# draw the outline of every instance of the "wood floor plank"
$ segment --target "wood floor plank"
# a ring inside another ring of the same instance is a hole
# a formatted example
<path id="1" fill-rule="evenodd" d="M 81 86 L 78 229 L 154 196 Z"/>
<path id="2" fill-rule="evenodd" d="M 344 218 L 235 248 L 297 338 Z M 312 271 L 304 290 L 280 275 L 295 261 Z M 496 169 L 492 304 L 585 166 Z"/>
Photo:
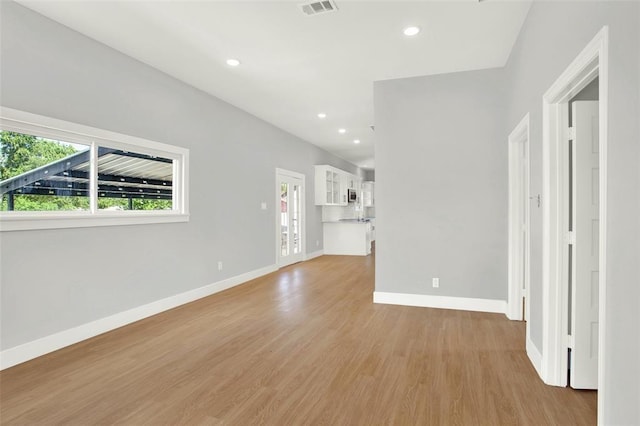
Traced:
<path id="1" fill-rule="evenodd" d="M 234 288 L 138 322 L 0 372 L 0 424 L 5 425 L 87 425 L 98 424 L 148 425 L 379 425 L 587 425 L 596 423 L 597 393 L 544 386 L 525 354 L 524 323 L 508 321 L 505 315 L 373 304 L 374 257 L 325 256 L 294 265 Z"/>

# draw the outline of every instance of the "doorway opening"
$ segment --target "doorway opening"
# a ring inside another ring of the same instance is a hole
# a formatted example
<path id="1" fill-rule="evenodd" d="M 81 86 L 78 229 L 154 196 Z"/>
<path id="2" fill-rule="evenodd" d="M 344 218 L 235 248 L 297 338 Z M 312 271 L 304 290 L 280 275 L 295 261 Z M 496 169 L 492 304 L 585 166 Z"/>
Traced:
<path id="1" fill-rule="evenodd" d="M 306 242 L 305 233 L 305 176 L 299 173 L 282 169 L 276 169 L 276 263 L 279 268 L 304 260 L 305 252 L 304 246 Z"/>
<path id="2" fill-rule="evenodd" d="M 598 388 L 598 419 L 602 421 L 606 395 L 604 387 L 606 266 L 606 170 L 608 107 L 608 27 L 605 26 L 560 76 L 543 97 L 543 282 L 542 303 L 543 325 L 542 377 L 546 384 L 584 388 Z M 581 101 L 579 94 L 595 84 L 598 101 Z"/>
<path id="3" fill-rule="evenodd" d="M 527 114 L 510 134 L 508 140 L 509 164 L 509 267 L 508 302 L 507 316 L 512 320 L 528 320 L 529 310 L 527 293 L 529 288 L 530 270 L 530 200 L 531 202 L 530 191 L 529 128 L 529 114 Z M 528 325 L 527 327 L 527 336 L 529 336 Z"/>

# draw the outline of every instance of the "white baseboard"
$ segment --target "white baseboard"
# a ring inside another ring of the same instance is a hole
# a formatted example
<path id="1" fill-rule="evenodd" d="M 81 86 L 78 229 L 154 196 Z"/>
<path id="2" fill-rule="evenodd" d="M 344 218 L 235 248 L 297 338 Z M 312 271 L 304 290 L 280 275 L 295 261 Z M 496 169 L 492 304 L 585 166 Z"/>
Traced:
<path id="1" fill-rule="evenodd" d="M 323 249 L 309 253 L 307 253 L 304 258 L 304 260 L 310 260 L 314 258 L 322 256 L 324 253 Z"/>
<path id="2" fill-rule="evenodd" d="M 507 306 L 506 301 L 501 300 L 469 298 L 442 296 L 415 294 L 380 292 L 375 291 L 373 299 L 374 303 L 436 308 L 498 313 L 505 313 Z"/>
<path id="3" fill-rule="evenodd" d="M 277 270 L 275 264 L 236 276 L 144 305 L 97 320 L 32 341 L 0 352 L 0 371 L 13 366 L 112 330 L 207 296 L 220 292 Z"/>
<path id="4" fill-rule="evenodd" d="M 542 373 L 542 356 L 540 352 L 536 346 L 531 339 L 527 335 L 526 342 L 526 352 L 529 358 L 540 378 L 544 381 Z"/>

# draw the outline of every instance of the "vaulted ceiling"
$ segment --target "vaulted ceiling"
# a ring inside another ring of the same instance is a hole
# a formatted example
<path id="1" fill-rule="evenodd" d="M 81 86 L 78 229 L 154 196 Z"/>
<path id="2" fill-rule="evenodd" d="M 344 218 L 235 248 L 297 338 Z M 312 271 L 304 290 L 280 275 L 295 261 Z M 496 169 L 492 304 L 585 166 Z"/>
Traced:
<path id="1" fill-rule="evenodd" d="M 246 111 L 364 168 L 374 168 L 373 81 L 504 66 L 530 7 L 530 1 L 463 0 L 431 1 L 336 1 L 337 11 L 308 16 L 303 13 L 298 1 L 50 1 L 19 0 L 22 4 L 52 19 Z M 409 26 L 418 26 L 421 31 L 413 37 L 404 36 L 403 30 Z M 241 65 L 232 68 L 225 62 L 229 59 L 238 59 Z M 318 113 L 326 113 L 326 119 L 319 118 Z"/>

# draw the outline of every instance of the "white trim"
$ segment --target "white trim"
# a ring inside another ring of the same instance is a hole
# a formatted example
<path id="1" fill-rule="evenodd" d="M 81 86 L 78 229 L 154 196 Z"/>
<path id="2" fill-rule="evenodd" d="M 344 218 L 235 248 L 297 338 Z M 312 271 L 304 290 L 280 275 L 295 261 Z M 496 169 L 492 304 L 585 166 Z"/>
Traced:
<path id="1" fill-rule="evenodd" d="M 607 187 L 608 165 L 607 161 L 608 149 L 608 101 L 609 61 L 608 52 L 609 40 L 608 25 L 602 29 L 604 33 L 600 44 L 599 61 L 599 114 L 600 118 L 599 141 L 599 165 L 600 169 L 599 178 L 600 191 L 599 204 L 599 221 L 600 225 L 599 234 L 599 323 L 598 382 L 598 424 L 604 424 L 605 414 L 605 400 L 606 396 L 605 389 L 606 382 L 605 377 L 605 350 L 606 344 L 605 340 L 606 320 L 607 255 Z"/>
<path id="2" fill-rule="evenodd" d="M 320 250 L 309 253 L 308 252 L 304 258 L 305 262 L 307 260 L 315 259 L 313 258 L 319 257 L 324 255 L 324 250 Z"/>
<path id="3" fill-rule="evenodd" d="M 265 267 L 182 293 L 103 318 L 26 343 L 0 352 L 0 370 L 5 369 L 87 339 L 185 304 L 214 294 L 278 270 L 275 264 Z"/>
<path id="4" fill-rule="evenodd" d="M 27 134 L 86 145 L 90 148 L 91 155 L 90 206 L 89 211 L 77 212 L 66 211 L 56 212 L 0 212 L 0 232 L 8 231 L 124 225 L 155 223 L 185 222 L 189 220 L 189 180 L 188 176 L 189 160 L 189 149 L 91 127 L 0 106 L 0 128 Z M 148 154 L 174 159 L 173 188 L 173 211 L 97 211 L 96 158 L 97 146 L 131 150 L 140 150 Z"/>
<path id="5" fill-rule="evenodd" d="M 509 188 L 508 239 L 509 243 L 508 258 L 508 282 L 507 317 L 512 320 L 522 320 L 522 298 L 526 296 L 523 292 L 523 286 L 520 278 L 524 275 L 524 288 L 528 291 L 530 283 L 530 207 L 522 213 L 522 199 L 526 200 L 526 204 L 530 206 L 530 190 L 529 186 L 530 178 L 530 122 L 529 113 L 527 113 L 508 137 L 509 175 Z M 521 222 L 518 220 L 524 215 L 525 229 L 527 237 L 525 253 L 523 253 Z M 514 145 L 524 143 L 525 158 L 523 163 L 519 154 L 521 150 Z M 522 167 L 526 171 L 524 195 L 521 190 L 523 186 L 520 179 Z M 525 297 L 527 305 L 525 309 L 528 313 L 529 298 Z M 526 256 L 524 264 L 520 261 Z"/>
<path id="6" fill-rule="evenodd" d="M 91 216 L 97 214 L 99 211 L 98 201 L 98 197 L 94 195 L 98 193 L 98 147 L 95 143 L 91 143 L 90 150 L 90 166 L 89 193 L 90 207 L 89 212 Z"/>
<path id="7" fill-rule="evenodd" d="M 594 78 L 599 76 L 599 107 L 600 123 L 599 132 L 600 154 L 600 179 L 599 280 L 599 304 L 598 421 L 600 425 L 604 423 L 607 396 L 605 375 L 606 319 L 606 304 L 607 184 L 608 108 L 608 59 L 609 29 L 605 25 L 555 82 L 543 97 L 543 239 L 542 243 L 543 255 L 543 331 L 542 376 L 545 383 L 560 386 L 566 386 L 566 344 L 562 327 L 565 310 L 562 280 L 561 248 L 564 240 L 561 230 L 564 217 L 562 203 L 564 189 L 559 171 L 562 152 L 557 141 L 561 140 L 562 133 L 558 126 L 563 120 L 560 104 L 567 102 Z"/>
<path id="8" fill-rule="evenodd" d="M 301 199 L 301 210 L 300 214 L 301 222 L 301 245 L 302 251 L 300 259 L 302 261 L 307 260 L 306 249 L 307 234 L 306 217 L 306 177 L 304 174 L 289 170 L 279 168 L 275 168 L 275 192 L 274 213 L 276 226 L 275 228 L 276 232 L 275 239 L 276 249 L 275 253 L 276 257 L 276 264 L 279 267 L 288 266 L 296 261 L 285 264 L 280 264 L 280 237 L 281 233 L 280 229 L 281 225 L 280 208 L 280 176 L 283 176 L 301 180 L 302 184 Z"/>
<path id="9" fill-rule="evenodd" d="M 496 313 L 505 313 L 507 305 L 505 300 L 500 300 L 456 297 L 440 296 L 417 294 L 395 293 L 374 291 L 373 298 L 374 303 L 421 307 L 437 308 Z"/>
<path id="10" fill-rule="evenodd" d="M 41 215 L 26 215 L 8 217 L 4 216 L 0 221 L 0 232 L 27 230 L 93 227 L 135 225 L 163 223 L 189 222 L 189 214 L 182 214 L 175 212 L 153 211 L 140 211 L 141 215 L 136 212 L 131 212 L 126 217 L 120 216 L 113 212 L 101 212 L 93 216 L 87 212 L 78 212 L 81 214 L 72 214 L 76 212 L 67 212 L 63 215 L 57 214 L 45 214 L 50 212 L 41 212 Z"/>
<path id="11" fill-rule="evenodd" d="M 526 341 L 526 351 L 527 355 L 536 371 L 542 380 L 542 356 L 536 345 L 535 345 L 528 335 Z"/>

